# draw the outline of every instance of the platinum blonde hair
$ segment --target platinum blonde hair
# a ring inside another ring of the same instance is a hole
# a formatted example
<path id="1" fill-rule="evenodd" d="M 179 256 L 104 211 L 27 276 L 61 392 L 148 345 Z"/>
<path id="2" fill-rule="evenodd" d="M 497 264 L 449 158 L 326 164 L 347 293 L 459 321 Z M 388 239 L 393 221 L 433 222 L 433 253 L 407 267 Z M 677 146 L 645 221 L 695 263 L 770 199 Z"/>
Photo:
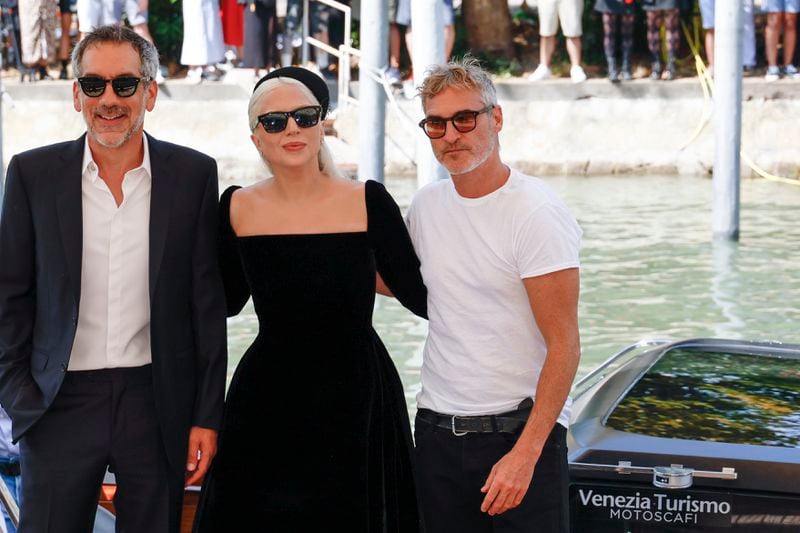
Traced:
<path id="1" fill-rule="evenodd" d="M 295 86 L 316 105 L 321 105 L 308 87 L 299 81 L 292 78 L 284 77 L 279 77 L 265 81 L 255 90 L 250 99 L 248 106 L 248 120 L 251 133 L 259 126 L 258 120 L 259 110 L 262 100 L 279 87 L 283 85 L 290 85 Z M 335 164 L 330 150 L 323 137 L 318 156 L 319 170 L 328 176 L 342 178 L 344 177 Z M 272 169 L 268 161 L 261 157 L 271 174 Z"/>
<path id="2" fill-rule="evenodd" d="M 488 74 L 480 65 L 480 60 L 466 54 L 462 59 L 453 59 L 445 64 L 433 65 L 426 70 L 426 77 L 417 92 L 421 98 L 424 110 L 429 99 L 449 88 L 479 90 L 484 105 L 498 105 L 496 90 Z"/>

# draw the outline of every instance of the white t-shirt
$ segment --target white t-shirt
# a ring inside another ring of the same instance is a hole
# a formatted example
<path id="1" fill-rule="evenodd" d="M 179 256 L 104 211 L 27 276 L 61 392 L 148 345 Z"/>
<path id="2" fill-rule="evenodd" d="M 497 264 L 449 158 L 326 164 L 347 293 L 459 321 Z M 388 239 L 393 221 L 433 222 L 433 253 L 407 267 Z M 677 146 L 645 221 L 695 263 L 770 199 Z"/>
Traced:
<path id="1" fill-rule="evenodd" d="M 495 414 L 515 409 L 525 397 L 535 397 L 537 383 L 546 355 L 546 345 L 535 321 L 522 279 L 579 266 L 580 228 L 567 207 L 542 180 L 512 170 L 508 181 L 498 190 L 479 198 L 461 198 L 450 179 L 434 182 L 417 192 L 407 215 L 409 231 L 421 264 L 422 275 L 428 290 L 429 333 L 424 349 L 418 405 L 445 414 L 468 415 Z M 557 421 L 568 426 L 570 403 L 568 399 Z"/>

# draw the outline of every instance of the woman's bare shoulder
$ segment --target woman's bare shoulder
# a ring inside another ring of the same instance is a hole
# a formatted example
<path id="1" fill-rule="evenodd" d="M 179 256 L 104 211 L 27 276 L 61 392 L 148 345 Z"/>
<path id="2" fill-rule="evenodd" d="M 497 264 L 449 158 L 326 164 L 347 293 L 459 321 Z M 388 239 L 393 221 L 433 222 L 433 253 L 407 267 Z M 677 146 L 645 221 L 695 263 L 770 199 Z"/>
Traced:
<path id="1" fill-rule="evenodd" d="M 246 186 L 241 187 L 235 190 L 231 197 L 231 203 L 232 207 L 237 204 L 241 207 L 242 206 L 261 201 L 268 195 L 268 191 L 273 180 L 271 177 Z"/>
<path id="2" fill-rule="evenodd" d="M 346 198 L 353 201 L 363 200 L 365 187 L 364 183 L 360 181 L 351 179 L 335 177 L 331 177 L 330 187 L 332 192 L 338 197 L 342 198 Z"/>
<path id="3" fill-rule="evenodd" d="M 272 177 L 237 189 L 232 193 L 230 201 L 229 214 L 231 224 L 236 230 L 245 221 L 249 219 L 254 211 L 258 211 L 263 207 L 264 203 L 269 201 L 269 191 Z"/>

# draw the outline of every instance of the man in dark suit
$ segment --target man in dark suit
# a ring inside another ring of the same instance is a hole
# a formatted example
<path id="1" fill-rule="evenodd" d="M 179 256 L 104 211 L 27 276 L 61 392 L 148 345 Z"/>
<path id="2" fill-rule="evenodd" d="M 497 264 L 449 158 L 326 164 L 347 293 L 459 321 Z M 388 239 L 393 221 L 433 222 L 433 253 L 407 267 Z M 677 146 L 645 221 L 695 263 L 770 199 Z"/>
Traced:
<path id="1" fill-rule="evenodd" d="M 154 46 L 126 28 L 106 26 L 89 33 L 73 51 L 74 108 L 84 116 L 88 132 L 79 139 L 17 154 L 10 162 L 0 228 L 0 402 L 12 417 L 14 438 L 20 442 L 23 480 L 21 532 L 91 532 L 101 482 L 107 467 L 115 474 L 118 530 L 145 533 L 178 531 L 184 484 L 199 482 L 216 450 L 217 430 L 221 422 L 226 369 L 225 302 L 216 259 L 217 170 L 214 160 L 193 150 L 159 141 L 143 133 L 144 112 L 153 110 L 158 90 L 154 80 L 159 58 Z"/>

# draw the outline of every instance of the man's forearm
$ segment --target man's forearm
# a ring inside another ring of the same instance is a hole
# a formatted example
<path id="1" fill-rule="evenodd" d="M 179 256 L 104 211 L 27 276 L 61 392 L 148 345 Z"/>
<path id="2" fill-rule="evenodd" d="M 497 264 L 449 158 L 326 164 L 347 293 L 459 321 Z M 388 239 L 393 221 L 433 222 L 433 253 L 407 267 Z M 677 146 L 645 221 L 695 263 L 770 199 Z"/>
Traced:
<path id="1" fill-rule="evenodd" d="M 525 427 L 516 445 L 520 450 L 538 457 L 563 408 L 569 394 L 578 366 L 580 355 L 580 349 L 577 342 L 571 342 L 561 346 L 556 346 L 549 350 L 537 385 L 535 402 Z"/>
<path id="2" fill-rule="evenodd" d="M 538 380 L 534 405 L 527 424 L 517 444 L 519 448 L 531 453 L 537 458 L 555 424 L 567 398 L 578 367 L 580 356 L 580 339 L 578 327 L 577 309 L 579 290 L 579 271 L 576 267 L 533 278 L 527 278 L 523 280 L 535 319 L 544 339 L 547 349 L 545 360 Z"/>

